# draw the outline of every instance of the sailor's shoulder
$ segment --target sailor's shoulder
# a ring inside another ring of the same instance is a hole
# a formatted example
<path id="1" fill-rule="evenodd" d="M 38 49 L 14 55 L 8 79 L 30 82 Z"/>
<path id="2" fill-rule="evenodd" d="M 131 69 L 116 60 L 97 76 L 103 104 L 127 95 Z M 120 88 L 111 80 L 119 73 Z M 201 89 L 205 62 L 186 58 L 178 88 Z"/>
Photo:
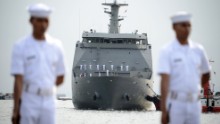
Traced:
<path id="1" fill-rule="evenodd" d="M 50 46 L 55 47 L 57 49 L 62 49 L 63 45 L 62 41 L 57 38 L 53 37 L 54 36 L 47 35 L 47 39 Z"/>
<path id="2" fill-rule="evenodd" d="M 194 47 L 200 49 L 204 49 L 203 45 L 197 42 L 193 41 L 191 41 L 191 42 L 193 46 Z"/>
<path id="3" fill-rule="evenodd" d="M 19 39 L 14 43 L 14 47 L 17 48 L 21 48 L 25 47 L 28 42 L 30 38 L 30 36 L 28 35 L 26 36 L 24 36 Z"/>
<path id="4" fill-rule="evenodd" d="M 168 53 L 173 51 L 174 44 L 173 41 L 171 41 L 166 44 L 161 48 L 161 52 L 165 52 Z"/>
<path id="5" fill-rule="evenodd" d="M 194 41 L 190 41 L 190 43 L 193 49 L 200 52 L 206 51 L 205 50 L 202 44 L 199 43 Z"/>

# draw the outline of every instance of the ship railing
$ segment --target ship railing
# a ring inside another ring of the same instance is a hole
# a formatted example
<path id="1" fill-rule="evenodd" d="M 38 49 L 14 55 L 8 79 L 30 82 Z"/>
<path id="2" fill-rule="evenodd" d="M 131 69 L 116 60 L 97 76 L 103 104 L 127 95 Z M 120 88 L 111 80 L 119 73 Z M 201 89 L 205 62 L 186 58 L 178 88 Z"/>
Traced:
<path id="1" fill-rule="evenodd" d="M 78 74 L 78 76 L 76 73 L 76 77 L 81 77 L 79 78 L 88 77 L 95 77 L 110 76 L 121 76 L 130 77 L 130 72 L 124 72 L 126 71 L 122 72 L 121 72 L 107 71 L 109 70 L 105 71 L 101 71 L 91 72 L 83 72 Z"/>
<path id="2" fill-rule="evenodd" d="M 101 48 L 106 49 L 104 48 L 111 49 L 122 49 L 120 48 L 127 49 L 142 49 L 144 50 L 148 48 L 147 45 L 143 45 L 131 44 L 114 44 L 108 43 L 110 44 L 105 43 L 107 44 L 93 43 L 83 43 L 79 46 L 82 48 L 95 48 L 93 49 Z"/>

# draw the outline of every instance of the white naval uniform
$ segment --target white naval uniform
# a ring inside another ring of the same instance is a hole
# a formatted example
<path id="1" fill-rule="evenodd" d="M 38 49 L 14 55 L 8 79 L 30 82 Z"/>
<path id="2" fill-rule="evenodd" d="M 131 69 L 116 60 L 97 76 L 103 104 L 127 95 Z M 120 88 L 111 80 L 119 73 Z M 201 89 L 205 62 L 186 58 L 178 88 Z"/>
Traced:
<path id="1" fill-rule="evenodd" d="M 170 115 L 170 124 L 199 124 L 200 122 L 201 104 L 198 98 L 199 93 L 201 89 L 201 75 L 210 72 L 210 68 L 207 57 L 205 51 L 203 47 L 197 43 L 189 41 L 188 45 L 181 45 L 176 39 L 163 48 L 161 51 L 159 61 L 158 74 L 169 74 L 170 78 L 169 87 L 169 92 L 167 100 L 167 105 L 166 105 Z M 174 100 L 173 98 L 171 91 L 175 93 Z M 190 101 L 188 98 L 190 93 Z"/>
<path id="2" fill-rule="evenodd" d="M 21 124 L 55 124 L 55 104 L 56 94 L 54 89 L 56 89 L 56 85 L 55 83 L 57 76 L 64 75 L 65 73 L 65 64 L 62 43 L 58 40 L 48 35 L 46 35 L 45 41 L 39 41 L 41 42 L 35 40 L 31 34 L 14 45 L 12 56 L 11 71 L 11 75 L 19 74 L 23 75 L 23 89 L 21 99 L 21 105 L 20 109 L 21 119 Z"/>

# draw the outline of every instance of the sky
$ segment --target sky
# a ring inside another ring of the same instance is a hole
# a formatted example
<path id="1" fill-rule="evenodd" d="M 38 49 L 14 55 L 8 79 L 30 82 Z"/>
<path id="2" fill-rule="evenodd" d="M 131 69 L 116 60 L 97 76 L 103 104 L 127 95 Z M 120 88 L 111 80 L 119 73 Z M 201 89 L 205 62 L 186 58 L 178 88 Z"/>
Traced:
<path id="1" fill-rule="evenodd" d="M 109 16 L 103 12 L 105 7 L 100 4 L 104 2 L 113 2 L 113 0 L 37 0 L 0 0 L 0 76 L 0 92 L 7 93 L 11 93 L 13 90 L 13 78 L 10 74 L 11 53 L 13 44 L 18 40 L 31 33 L 32 29 L 28 21 L 29 19 L 29 15 L 26 9 L 28 5 L 41 2 L 51 6 L 55 9 L 50 18 L 50 26 L 48 32 L 51 35 L 61 40 L 64 46 L 67 62 L 68 70 L 64 84 L 58 89 L 58 93 L 65 94 L 69 97 L 71 97 L 71 71 L 75 49 L 75 45 L 77 41 L 81 40 L 82 32 L 94 29 L 98 32 L 108 32 Z M 220 55 L 219 57 L 220 51 L 219 49 L 220 45 L 220 0 L 119 0 L 117 1 L 122 3 L 126 2 L 130 5 L 127 7 L 122 7 L 120 10 L 120 15 L 125 16 L 125 20 L 120 22 L 121 26 L 121 33 L 131 33 L 138 29 L 138 33 L 147 33 L 149 43 L 152 44 L 153 72 L 154 71 L 153 77 L 154 81 L 154 89 L 156 93 L 160 94 L 160 89 L 159 77 L 156 73 L 158 62 L 158 58 L 161 47 L 170 41 L 175 38 L 170 19 L 171 15 L 178 11 L 187 11 L 193 15 L 192 22 L 192 32 L 190 38 L 204 46 L 210 59 L 214 60 L 214 63 L 211 63 L 212 67 L 212 74 L 211 83 L 215 85 L 215 91 L 220 91 Z"/>

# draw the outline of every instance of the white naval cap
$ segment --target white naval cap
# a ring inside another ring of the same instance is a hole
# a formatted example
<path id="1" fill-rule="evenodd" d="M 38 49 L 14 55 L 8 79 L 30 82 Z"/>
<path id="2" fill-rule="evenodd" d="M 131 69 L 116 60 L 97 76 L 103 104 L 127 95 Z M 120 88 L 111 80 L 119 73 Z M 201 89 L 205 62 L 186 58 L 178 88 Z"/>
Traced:
<path id="1" fill-rule="evenodd" d="M 171 20 L 173 24 L 183 22 L 190 22 L 191 21 L 191 17 L 192 17 L 190 13 L 184 11 L 180 11 L 171 16 Z"/>
<path id="2" fill-rule="evenodd" d="M 27 9 L 30 14 L 30 16 L 35 17 L 39 17 L 44 18 L 45 17 L 49 17 L 50 13 L 51 15 L 52 9 L 52 8 L 46 5 L 41 3 L 36 3 L 38 4 L 34 4 L 29 6 L 28 7 Z"/>

